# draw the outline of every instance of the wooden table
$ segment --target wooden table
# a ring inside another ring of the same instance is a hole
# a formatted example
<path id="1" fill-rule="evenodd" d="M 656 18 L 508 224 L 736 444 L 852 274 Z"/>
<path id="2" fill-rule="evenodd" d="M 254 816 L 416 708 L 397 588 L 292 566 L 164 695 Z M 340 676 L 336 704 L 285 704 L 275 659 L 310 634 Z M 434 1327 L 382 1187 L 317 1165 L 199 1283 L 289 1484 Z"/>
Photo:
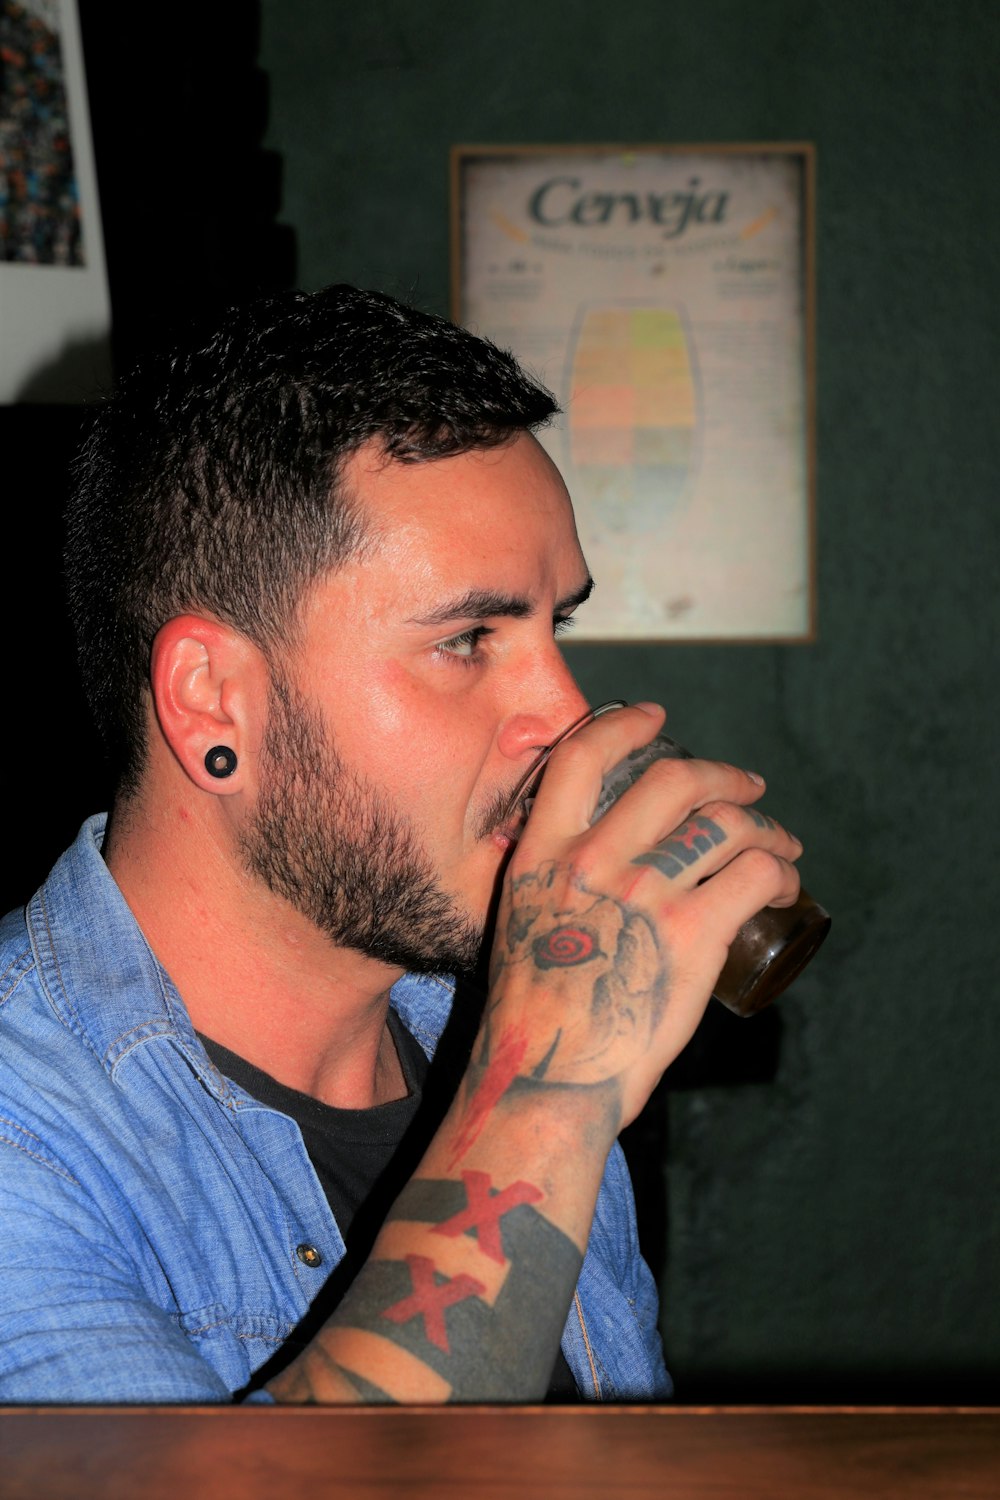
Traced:
<path id="1" fill-rule="evenodd" d="M 223 1500 L 321 1500 L 351 1496 L 374 1500 L 572 1500 L 634 1500 L 703 1497 L 707 1500 L 888 1500 L 996 1500 L 1000 1495 L 1000 1408 L 697 1408 L 683 1407 L 379 1409 L 201 1408 L 9 1408 L 0 1410 L 0 1498 L 8 1500 Z"/>

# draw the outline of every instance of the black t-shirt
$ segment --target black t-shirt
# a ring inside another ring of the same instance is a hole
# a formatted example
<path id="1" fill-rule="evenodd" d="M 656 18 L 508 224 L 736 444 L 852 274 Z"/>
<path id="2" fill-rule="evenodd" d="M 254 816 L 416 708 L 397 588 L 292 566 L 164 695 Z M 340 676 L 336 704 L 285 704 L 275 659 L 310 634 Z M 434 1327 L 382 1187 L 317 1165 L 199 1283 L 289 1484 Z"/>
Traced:
<path id="1" fill-rule="evenodd" d="M 199 1036 L 210 1057 L 221 1072 L 257 1101 L 292 1118 L 298 1124 L 310 1159 L 346 1243 L 345 1269 L 350 1280 L 364 1263 L 388 1212 L 430 1140 L 415 1140 L 414 1131 L 420 1132 L 420 1111 L 429 1069 L 427 1057 L 393 1009 L 389 1008 L 388 1023 L 408 1092 L 404 1098 L 363 1110 L 334 1107 L 284 1085 L 206 1036 Z M 550 1381 L 547 1401 L 563 1402 L 579 1400 L 575 1381 L 560 1348 Z"/>

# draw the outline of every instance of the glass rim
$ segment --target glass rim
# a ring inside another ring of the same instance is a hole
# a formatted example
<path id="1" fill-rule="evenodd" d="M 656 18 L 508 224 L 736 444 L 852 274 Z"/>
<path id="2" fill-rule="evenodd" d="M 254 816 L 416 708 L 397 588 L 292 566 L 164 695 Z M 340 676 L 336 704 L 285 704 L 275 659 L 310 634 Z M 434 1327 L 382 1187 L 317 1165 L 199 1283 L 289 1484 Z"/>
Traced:
<path id="1" fill-rule="evenodd" d="M 550 756 L 556 748 L 580 729 L 608 711 L 628 706 L 626 700 L 612 699 L 588 710 L 564 729 L 552 742 L 541 750 L 517 784 L 509 799 L 504 817 L 512 816 L 519 804 L 530 795 L 532 782 L 540 776 Z"/>

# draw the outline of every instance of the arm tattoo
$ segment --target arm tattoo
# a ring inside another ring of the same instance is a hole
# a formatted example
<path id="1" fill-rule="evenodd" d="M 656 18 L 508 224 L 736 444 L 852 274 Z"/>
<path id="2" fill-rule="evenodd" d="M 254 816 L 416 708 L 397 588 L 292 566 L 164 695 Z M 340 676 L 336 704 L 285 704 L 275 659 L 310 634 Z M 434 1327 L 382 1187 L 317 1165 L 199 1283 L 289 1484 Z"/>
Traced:
<path id="1" fill-rule="evenodd" d="M 500 1219 L 514 1207 L 539 1201 L 544 1197 L 540 1190 L 525 1181 L 518 1180 L 500 1192 L 492 1188 L 489 1174 L 481 1171 L 463 1171 L 462 1179 L 466 1195 L 466 1207 L 443 1222 L 436 1224 L 432 1232 L 453 1238 L 463 1233 L 475 1233 L 480 1252 L 499 1264 L 503 1264 L 506 1258 L 502 1246 L 500 1232 Z"/>
<path id="2" fill-rule="evenodd" d="M 453 1399 L 483 1401 L 511 1399 L 512 1391 L 543 1395 L 582 1259 L 573 1241 L 533 1207 L 545 1197 L 535 1185 L 519 1180 L 495 1190 L 489 1172 L 463 1172 L 462 1181 L 415 1178 L 404 1189 L 389 1220 L 430 1224 L 432 1233 L 452 1239 L 465 1235 L 474 1239 L 489 1282 L 466 1272 L 448 1276 L 429 1255 L 407 1254 L 401 1260 L 377 1259 L 370 1261 L 341 1303 L 338 1323 L 381 1336 L 430 1368 L 449 1385 Z M 360 1378 L 346 1370 L 346 1377 L 360 1390 Z"/>
<path id="3" fill-rule="evenodd" d="M 527 1032 L 519 1028 L 510 1028 L 502 1034 L 495 1048 L 491 1046 L 488 1021 L 486 1035 L 480 1058 L 485 1067 L 469 1104 L 464 1125 L 456 1140 L 450 1163 L 452 1167 L 466 1153 L 480 1133 L 496 1105 L 519 1074 L 528 1046 Z"/>
<path id="4" fill-rule="evenodd" d="M 480 1297 L 487 1290 L 483 1283 L 464 1273 L 451 1278 L 437 1273 L 433 1259 L 409 1253 L 405 1258 L 411 1284 L 410 1294 L 382 1310 L 380 1316 L 397 1324 L 406 1324 L 417 1318 L 422 1319 L 424 1336 L 446 1355 L 451 1353 L 444 1314 L 447 1308 L 470 1297 Z M 387 1261 L 385 1265 L 399 1265 Z"/>
<path id="5" fill-rule="evenodd" d="M 362 1376 L 337 1364 L 335 1370 L 356 1392 L 360 1402 L 367 1404 L 396 1404 L 391 1396 L 375 1383 L 366 1379 Z"/>

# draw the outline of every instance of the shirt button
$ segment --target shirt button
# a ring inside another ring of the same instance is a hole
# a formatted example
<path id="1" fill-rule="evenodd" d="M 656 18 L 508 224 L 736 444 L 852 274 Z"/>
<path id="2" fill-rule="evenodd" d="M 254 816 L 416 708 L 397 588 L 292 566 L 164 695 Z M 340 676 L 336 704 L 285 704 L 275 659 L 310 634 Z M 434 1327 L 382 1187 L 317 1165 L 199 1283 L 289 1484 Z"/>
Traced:
<path id="1" fill-rule="evenodd" d="M 319 1267 L 322 1263 L 322 1255 L 316 1247 L 307 1243 L 301 1243 L 296 1248 L 296 1253 L 301 1262 L 311 1269 Z"/>

